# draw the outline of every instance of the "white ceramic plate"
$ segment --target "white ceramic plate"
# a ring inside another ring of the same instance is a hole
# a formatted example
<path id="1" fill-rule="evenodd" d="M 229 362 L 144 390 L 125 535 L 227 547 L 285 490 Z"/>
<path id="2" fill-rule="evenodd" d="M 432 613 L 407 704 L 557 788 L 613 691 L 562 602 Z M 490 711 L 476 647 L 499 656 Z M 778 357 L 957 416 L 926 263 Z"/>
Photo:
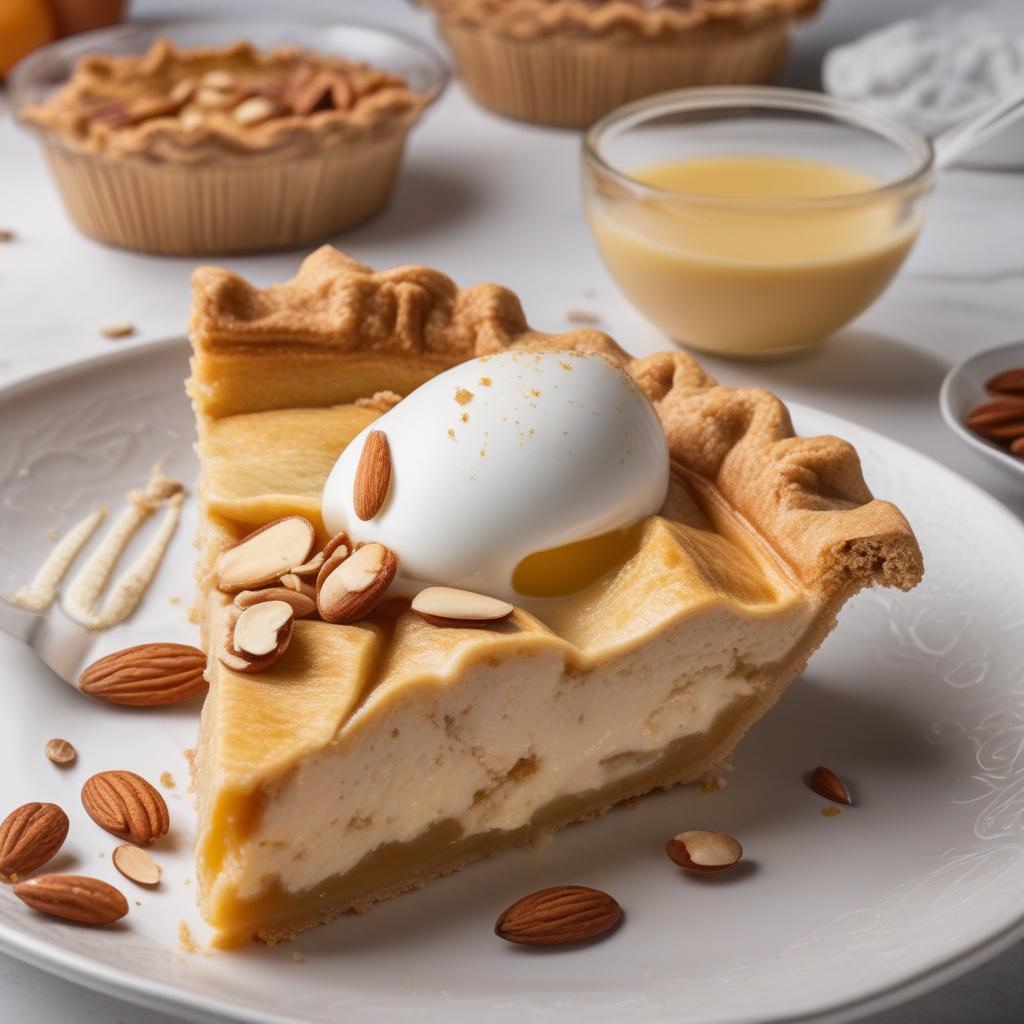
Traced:
<path id="1" fill-rule="evenodd" d="M 999 373 L 1012 368 L 1024 366 L 1024 340 L 980 352 L 951 369 L 944 379 L 940 392 L 939 400 L 941 413 L 948 427 L 965 443 L 983 457 L 999 467 L 1019 484 L 1024 484 L 1024 460 L 1016 458 L 1000 447 L 979 436 L 965 426 L 967 415 L 979 404 L 994 397 L 985 390 L 985 382 Z"/>
<path id="2" fill-rule="evenodd" d="M 206 935 L 194 908 L 189 849 L 193 818 L 183 751 L 194 742 L 198 706 L 156 710 L 113 709 L 83 697 L 43 669 L 23 646 L 1 637 L 0 790 L 4 811 L 28 799 L 53 800 L 68 809 L 73 827 L 54 869 L 92 873 L 122 886 L 133 902 L 128 918 L 107 931 L 64 925 L 30 912 L 7 891 L 0 891 L 0 948 L 85 985 L 183 1014 L 250 1022 L 446 1019 L 457 1024 L 527 1021 L 704 1022 L 847 1020 L 933 987 L 997 952 L 1024 934 L 1024 582 L 1006 566 L 1024 564 L 1024 528 L 1000 505 L 944 468 L 867 430 L 803 407 L 794 416 L 801 432 L 836 432 L 857 444 L 874 490 L 901 503 L 917 530 L 926 555 L 927 581 L 911 595 L 870 591 L 855 601 L 809 671 L 739 749 L 729 788 L 703 800 L 694 788 L 659 795 L 562 834 L 546 848 L 515 851 L 372 910 L 303 935 L 293 945 L 222 953 L 180 951 L 179 922 L 186 921 L 201 944 Z M 191 415 L 180 386 L 187 369 L 184 343 L 174 342 L 71 368 L 0 394 L 0 591 L 9 592 L 30 574 L 47 549 L 46 527 L 65 529 L 98 500 L 115 502 L 163 455 L 170 470 L 194 480 Z M 170 770 L 172 833 L 154 849 L 166 872 L 159 890 L 143 891 L 115 874 L 109 859 L 115 842 L 90 822 L 79 805 L 79 787 L 88 774 L 109 768 L 132 768 L 153 780 Z M 509 946 L 491 935 L 495 917 L 514 897 L 562 881 L 589 884 L 612 892 L 627 911 L 624 925 L 610 940 L 586 948 L 541 952 Z M 158 582 L 124 638 L 156 638 L 183 629 L 191 575 L 191 507 Z M 685 827 L 720 828 L 740 836 L 748 856 L 741 870 L 711 880 L 684 876 L 662 854 L 664 839 Z M 800 776 L 817 763 L 829 765 L 852 781 L 858 806 L 828 819 Z M 41 750 L 52 735 L 72 739 L 81 756 L 70 771 L 50 766 Z"/>

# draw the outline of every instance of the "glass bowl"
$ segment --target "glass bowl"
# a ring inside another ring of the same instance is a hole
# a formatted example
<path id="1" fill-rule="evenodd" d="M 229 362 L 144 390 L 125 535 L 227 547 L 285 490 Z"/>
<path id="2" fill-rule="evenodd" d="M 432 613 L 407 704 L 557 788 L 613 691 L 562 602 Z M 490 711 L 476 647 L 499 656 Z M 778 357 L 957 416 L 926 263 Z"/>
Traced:
<path id="1" fill-rule="evenodd" d="M 26 122 L 25 108 L 45 101 L 69 80 L 79 58 L 87 54 L 142 54 L 162 38 L 183 49 L 248 42 L 260 51 L 289 46 L 364 63 L 398 75 L 430 105 L 441 95 L 449 79 L 448 66 L 426 43 L 392 30 L 345 22 L 291 22 L 250 19 L 133 23 L 67 38 L 39 49 L 17 65 L 9 80 L 12 107 L 21 123 L 39 138 L 71 219 L 85 234 L 109 244 L 157 254 L 191 255 L 293 248 L 324 240 L 374 215 L 387 201 L 400 166 L 408 125 L 356 145 L 334 146 L 308 152 L 286 147 L 204 163 L 118 157 L 78 150 L 58 133 Z"/>
<path id="2" fill-rule="evenodd" d="M 813 93 L 770 87 L 728 87 L 674 91 L 624 106 L 594 125 L 584 137 L 583 187 L 587 218 L 606 266 L 626 296 L 643 315 L 672 338 L 694 348 L 724 355 L 748 356 L 792 351 L 818 342 L 862 313 L 890 283 L 917 238 L 934 178 L 931 143 L 912 130 L 846 102 Z"/>

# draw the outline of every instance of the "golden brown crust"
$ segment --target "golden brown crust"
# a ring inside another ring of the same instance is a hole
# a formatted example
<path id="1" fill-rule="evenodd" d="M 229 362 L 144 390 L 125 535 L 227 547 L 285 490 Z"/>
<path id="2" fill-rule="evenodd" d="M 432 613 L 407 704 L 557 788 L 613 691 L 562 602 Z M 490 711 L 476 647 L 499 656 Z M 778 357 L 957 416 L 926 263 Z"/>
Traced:
<path id="1" fill-rule="evenodd" d="M 263 351 L 298 355 L 309 350 L 333 355 L 336 374 L 344 375 L 345 360 L 418 356 L 446 365 L 510 348 L 565 348 L 602 353 L 627 368 L 658 411 L 676 468 L 704 501 L 724 500 L 784 560 L 805 589 L 824 600 L 841 590 L 872 583 L 909 590 L 922 578 L 922 555 L 908 522 L 894 505 L 871 497 L 854 447 L 836 437 L 795 438 L 787 409 L 775 396 L 761 389 L 720 387 L 691 357 L 676 351 L 634 360 L 608 336 L 591 328 L 552 336 L 530 330 L 516 295 L 495 284 L 461 289 L 443 273 L 417 265 L 378 273 L 326 245 L 307 258 L 293 280 L 261 291 L 226 270 L 204 267 L 193 275 L 192 340 L 199 360 L 231 353 L 233 358 L 258 360 Z M 208 414 L 203 393 L 192 388 L 199 412 Z"/>
<path id="2" fill-rule="evenodd" d="M 376 142 L 397 132 L 404 134 L 431 99 L 408 89 L 403 79 L 369 66 L 288 47 L 260 53 L 247 43 L 179 50 L 166 40 L 158 40 L 145 55 L 86 55 L 80 59 L 69 81 L 48 101 L 25 110 L 26 121 L 55 134 L 79 152 L 192 164 L 225 159 L 317 152 L 326 148 Z M 205 86 L 211 76 L 221 76 L 223 89 Z M 318 83 L 324 86 L 313 109 L 305 109 L 314 102 Z"/>
<path id="3" fill-rule="evenodd" d="M 641 40 L 666 42 L 704 30 L 747 31 L 773 21 L 810 17 L 820 8 L 822 0 L 663 0 L 659 2 L 638 2 L 634 0 L 501 0 L 424 0 L 445 21 L 487 29 L 525 40 L 553 36 L 585 38 L 625 37 Z"/>

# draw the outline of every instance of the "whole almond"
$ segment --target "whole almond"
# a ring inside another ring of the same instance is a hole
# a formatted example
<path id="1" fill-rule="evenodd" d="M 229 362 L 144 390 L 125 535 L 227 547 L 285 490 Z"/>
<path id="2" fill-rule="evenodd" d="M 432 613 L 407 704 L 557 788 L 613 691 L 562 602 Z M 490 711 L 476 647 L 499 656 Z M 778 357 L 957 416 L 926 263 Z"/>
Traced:
<path id="1" fill-rule="evenodd" d="M 528 945 L 559 945 L 591 939 L 609 932 L 621 921 L 622 913 L 619 904 L 609 895 L 598 890 L 579 886 L 558 886 L 536 892 L 517 901 L 500 915 L 495 926 L 495 934 L 510 942 Z"/>
<path id="2" fill-rule="evenodd" d="M 993 440 L 1012 441 L 1024 435 L 1024 399 L 1010 398 L 1000 398 L 982 404 L 973 409 L 966 419 L 968 427 L 980 434 Z"/>
<path id="3" fill-rule="evenodd" d="M 1024 458 L 1024 437 L 1020 437 L 1012 441 L 1010 445 L 1010 453 L 1019 458 Z"/>
<path id="4" fill-rule="evenodd" d="M 826 767 L 818 766 L 809 775 L 807 781 L 808 786 L 818 795 L 835 803 L 851 806 L 853 802 L 846 784 L 836 774 Z"/>
<path id="5" fill-rule="evenodd" d="M 77 751 L 69 741 L 61 738 L 52 738 L 46 744 L 44 749 L 45 755 L 50 762 L 64 768 L 74 763 L 77 757 Z"/>
<path id="6" fill-rule="evenodd" d="M 371 543 L 357 549 L 352 555 L 336 564 L 318 586 L 317 599 L 318 609 L 325 622 L 346 623 L 358 620 L 371 612 L 383 598 L 397 571 L 399 561 L 393 551 L 379 544 Z M 337 557 L 337 553 L 325 562 L 324 570 L 328 569 Z"/>
<path id="7" fill-rule="evenodd" d="M 184 701 L 203 691 L 206 686 L 204 675 L 207 659 L 202 651 L 192 646 L 172 643 L 149 643 L 127 648 L 110 654 L 88 666 L 80 676 L 78 686 L 83 692 L 111 703 L 130 706 L 161 706 Z"/>
<path id="8" fill-rule="evenodd" d="M 31 802 L 20 806 L 10 813 L 0 824 L 0 880 L 9 881 L 35 870 L 47 863 L 60 849 L 68 833 L 69 821 L 65 812 L 57 805 L 50 803 Z"/>
<path id="9" fill-rule="evenodd" d="M 92 819 L 102 828 L 120 838 L 139 846 L 150 846 L 169 831 L 169 813 L 164 799 L 150 783 L 136 774 L 128 771 L 115 770 L 98 773 L 89 778 L 82 788 L 81 797 L 84 808 Z"/>
<path id="10" fill-rule="evenodd" d="M 158 884 L 161 878 L 162 870 L 146 850 L 134 845 L 125 844 L 116 847 L 112 855 L 113 864 L 121 874 L 140 885 L 152 886 Z"/>
<path id="11" fill-rule="evenodd" d="M 219 590 L 231 593 L 258 588 L 275 582 L 282 576 L 308 561 L 315 542 L 315 529 L 308 520 L 300 516 L 286 516 L 257 529 L 219 555 L 213 568 Z"/>
<path id="12" fill-rule="evenodd" d="M 986 383 L 986 388 L 991 393 L 1024 397 L 1024 367 L 1010 369 L 995 376 Z"/>
<path id="13" fill-rule="evenodd" d="M 49 874 L 20 883 L 13 888 L 14 894 L 31 908 L 49 915 L 84 924 L 97 925 L 111 924 L 128 914 L 128 902 L 119 890 L 100 880 L 84 876 Z"/>
<path id="14" fill-rule="evenodd" d="M 360 520 L 367 521 L 373 519 L 378 513 L 386 501 L 391 482 L 392 468 L 389 443 L 386 434 L 379 430 L 372 430 L 366 438 L 355 473 L 353 487 L 353 509 Z"/>
<path id="15" fill-rule="evenodd" d="M 701 873 L 710 873 L 719 871 L 734 865 L 741 859 L 743 852 L 741 844 L 732 836 L 719 832 L 703 830 L 689 830 L 678 834 L 666 843 L 666 853 L 675 864 L 688 870 Z"/>
<path id="16" fill-rule="evenodd" d="M 492 625 L 505 620 L 514 612 L 514 606 L 507 602 L 487 596 L 467 591 L 444 587 L 430 587 L 419 592 L 411 603 L 411 609 L 432 624 L 445 627 L 467 627 Z"/>

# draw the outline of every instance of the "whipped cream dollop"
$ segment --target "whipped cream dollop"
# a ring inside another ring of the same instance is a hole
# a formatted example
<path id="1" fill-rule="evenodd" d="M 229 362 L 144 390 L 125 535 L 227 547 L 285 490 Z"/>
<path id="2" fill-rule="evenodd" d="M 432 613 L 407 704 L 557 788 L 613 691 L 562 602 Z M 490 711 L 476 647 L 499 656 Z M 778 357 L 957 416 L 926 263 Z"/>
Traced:
<path id="1" fill-rule="evenodd" d="M 922 19 L 900 22 L 829 52 L 824 63 L 824 79 L 828 91 L 840 97 L 864 102 L 881 112 L 910 124 L 922 133 L 933 135 L 981 112 L 995 100 L 1024 83 L 1024 16 L 1016 0 L 1014 4 L 966 13 L 943 11 Z"/>
<path id="2" fill-rule="evenodd" d="M 602 356 L 567 352 L 508 352 L 467 361 L 429 380 L 359 434 L 340 456 L 325 485 L 321 503 L 325 526 L 333 534 L 345 530 L 355 542 L 379 542 L 395 551 L 401 563 L 393 592 L 411 594 L 426 585 L 446 585 L 516 601 L 512 579 L 515 568 L 526 556 L 629 527 L 662 508 L 668 490 L 669 458 L 664 434 L 653 408 L 627 372 Z M 387 500 L 373 518 L 363 522 L 355 513 L 353 493 L 357 465 L 370 430 L 383 430 L 388 440 L 392 470 Z"/>

